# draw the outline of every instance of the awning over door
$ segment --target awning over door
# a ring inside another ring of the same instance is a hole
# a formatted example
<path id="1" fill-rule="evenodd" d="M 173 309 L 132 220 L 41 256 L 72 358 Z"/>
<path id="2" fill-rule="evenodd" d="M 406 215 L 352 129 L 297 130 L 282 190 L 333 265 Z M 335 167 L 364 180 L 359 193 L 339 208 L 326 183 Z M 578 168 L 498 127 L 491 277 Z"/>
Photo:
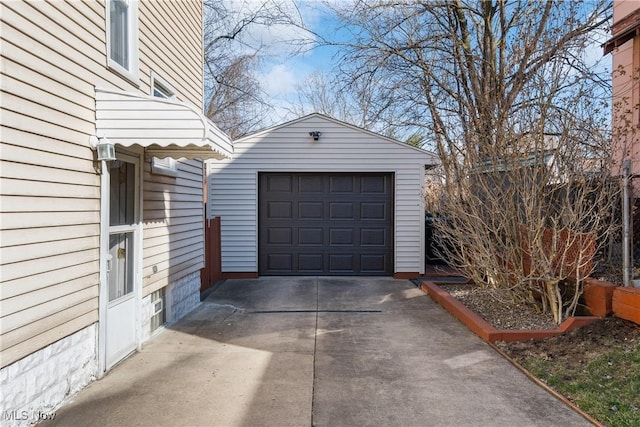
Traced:
<path id="1" fill-rule="evenodd" d="M 230 138 L 202 114 L 192 107 L 173 99 L 165 99 L 111 89 L 96 88 L 96 133 L 99 138 L 105 137 L 115 144 L 127 147 L 144 147 L 146 156 L 200 159 L 218 159 L 231 158 L 233 154 L 233 146 Z"/>

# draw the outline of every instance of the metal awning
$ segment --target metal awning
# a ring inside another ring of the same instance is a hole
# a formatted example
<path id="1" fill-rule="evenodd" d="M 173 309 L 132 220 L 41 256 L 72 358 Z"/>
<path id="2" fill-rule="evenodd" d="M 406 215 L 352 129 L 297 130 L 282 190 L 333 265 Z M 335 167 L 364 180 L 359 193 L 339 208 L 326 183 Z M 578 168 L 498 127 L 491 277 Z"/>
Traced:
<path id="1" fill-rule="evenodd" d="M 200 159 L 205 160 L 231 158 L 233 154 L 233 147 L 231 139 L 201 113 L 191 106 L 173 99 L 165 99 L 112 89 L 96 88 L 96 133 L 98 138 L 106 138 L 113 143 L 125 147 L 144 147 L 146 157 L 163 157 Z"/>
<path id="2" fill-rule="evenodd" d="M 615 35 L 605 43 L 602 46 L 604 50 L 605 55 L 609 53 L 618 47 L 639 35 L 640 35 L 640 20 Z"/>

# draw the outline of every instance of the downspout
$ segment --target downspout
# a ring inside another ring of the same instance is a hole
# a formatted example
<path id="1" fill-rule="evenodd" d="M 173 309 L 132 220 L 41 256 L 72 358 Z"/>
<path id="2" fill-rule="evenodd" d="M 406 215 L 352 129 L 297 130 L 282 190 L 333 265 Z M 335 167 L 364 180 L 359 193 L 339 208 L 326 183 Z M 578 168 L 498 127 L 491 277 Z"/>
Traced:
<path id="1" fill-rule="evenodd" d="M 109 190 L 110 186 L 107 161 L 101 160 L 100 193 L 100 231 L 99 264 L 99 306 L 98 341 L 98 367 L 97 378 L 101 378 L 104 374 L 106 370 L 106 315 L 108 300 L 108 292 L 107 261 L 109 253 L 108 250 L 108 234 Z"/>
<path id="2" fill-rule="evenodd" d="M 631 163 L 630 159 L 625 159 L 623 162 L 623 190 L 622 199 L 623 227 L 623 283 L 625 287 L 631 286 L 632 273 L 630 237 L 631 232 L 630 221 L 629 185 L 630 181 L 630 171 Z"/>

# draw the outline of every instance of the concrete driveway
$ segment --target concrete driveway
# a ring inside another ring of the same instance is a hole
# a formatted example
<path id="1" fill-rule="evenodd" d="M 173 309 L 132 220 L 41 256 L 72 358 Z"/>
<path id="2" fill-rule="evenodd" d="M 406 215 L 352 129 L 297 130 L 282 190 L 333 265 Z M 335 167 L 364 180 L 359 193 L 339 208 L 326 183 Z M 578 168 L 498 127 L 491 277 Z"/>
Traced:
<path id="1" fill-rule="evenodd" d="M 589 422 L 537 386 L 408 281 L 388 278 L 266 277 L 252 280 L 228 280 L 217 287 L 195 311 L 151 340 L 140 353 L 133 355 L 58 411 L 55 420 L 42 425 L 161 426 L 543 426 L 587 426 Z"/>

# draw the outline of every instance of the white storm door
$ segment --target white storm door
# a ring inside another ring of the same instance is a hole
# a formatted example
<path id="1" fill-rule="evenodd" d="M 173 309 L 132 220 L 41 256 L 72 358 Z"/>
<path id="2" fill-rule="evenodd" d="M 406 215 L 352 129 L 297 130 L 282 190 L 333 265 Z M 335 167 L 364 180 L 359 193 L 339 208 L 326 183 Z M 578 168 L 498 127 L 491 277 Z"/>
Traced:
<path id="1" fill-rule="evenodd" d="M 110 194 L 109 199 L 109 251 L 107 257 L 108 300 L 106 314 L 106 368 L 108 369 L 135 350 L 137 345 L 136 338 L 136 262 L 140 248 L 137 247 L 138 219 L 137 193 L 138 183 L 138 160 L 131 156 L 117 155 L 118 159 L 109 163 Z"/>

